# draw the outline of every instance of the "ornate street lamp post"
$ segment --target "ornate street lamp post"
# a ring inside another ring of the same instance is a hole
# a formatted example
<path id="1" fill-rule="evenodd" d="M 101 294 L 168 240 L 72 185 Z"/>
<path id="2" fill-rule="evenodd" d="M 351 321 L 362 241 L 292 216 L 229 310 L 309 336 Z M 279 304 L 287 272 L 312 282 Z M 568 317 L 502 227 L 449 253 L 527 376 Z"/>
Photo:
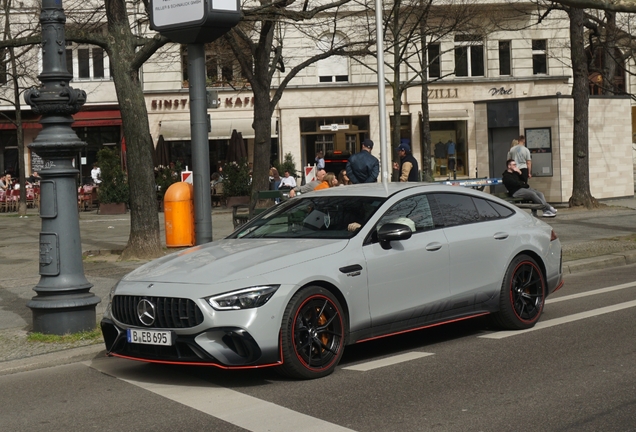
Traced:
<path id="1" fill-rule="evenodd" d="M 86 101 L 86 93 L 82 90 L 73 89 L 68 85 L 72 77 L 66 66 L 65 18 L 61 0 L 43 0 L 40 20 L 42 31 L 42 51 L 43 71 L 38 77 L 43 85 L 30 89 L 25 95 L 25 100 L 36 114 L 40 114 L 43 129 L 29 147 L 44 159 L 45 163 L 42 171 L 40 213 L 42 224 L 40 239 L 39 282 L 34 288 L 37 294 L 26 304 L 32 310 L 34 331 L 49 334 L 63 334 L 91 330 L 96 327 L 96 305 L 102 300 L 89 291 L 93 285 L 86 280 L 83 269 L 76 186 L 77 169 L 73 165 L 73 158 L 87 144 L 80 140 L 70 126 L 74 121 L 72 117 Z"/>

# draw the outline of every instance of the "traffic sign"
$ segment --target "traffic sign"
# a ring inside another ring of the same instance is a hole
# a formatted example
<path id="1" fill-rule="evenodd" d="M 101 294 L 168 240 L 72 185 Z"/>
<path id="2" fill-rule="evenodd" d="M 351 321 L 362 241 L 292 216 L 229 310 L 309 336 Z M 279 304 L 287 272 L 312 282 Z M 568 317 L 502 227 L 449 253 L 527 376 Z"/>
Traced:
<path id="1" fill-rule="evenodd" d="M 184 182 L 191 184 L 193 184 L 192 171 L 182 171 L 181 174 L 181 181 Z"/>

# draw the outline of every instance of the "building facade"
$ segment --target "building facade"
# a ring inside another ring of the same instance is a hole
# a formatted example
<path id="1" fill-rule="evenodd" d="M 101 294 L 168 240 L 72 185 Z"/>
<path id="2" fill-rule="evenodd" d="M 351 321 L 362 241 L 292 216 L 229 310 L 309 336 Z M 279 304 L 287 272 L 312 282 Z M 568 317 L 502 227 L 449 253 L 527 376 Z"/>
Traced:
<path id="1" fill-rule="evenodd" d="M 432 142 L 430 156 L 435 179 L 485 177 L 500 177 L 512 139 L 524 133 L 534 158 L 532 186 L 544 191 L 551 202 L 566 202 L 572 189 L 572 81 L 569 53 L 569 32 L 567 16 L 557 11 L 539 24 L 531 6 L 512 6 L 506 2 L 481 2 L 481 28 L 458 28 L 429 43 L 427 52 L 428 106 Z M 375 140 L 374 154 L 379 157 L 380 138 L 376 58 L 372 56 L 352 58 L 334 56 L 304 68 L 289 82 L 272 116 L 272 155 L 277 161 L 290 152 L 299 168 L 312 163 L 318 149 L 327 154 L 328 168 L 335 171 L 342 167 L 347 155 L 359 151 L 363 138 Z M 633 154 L 636 105 L 629 97 L 594 95 L 590 102 L 590 171 L 592 194 L 599 199 L 634 195 Z M 143 67 L 143 84 L 152 140 L 167 142 L 172 160 L 191 166 L 189 91 L 187 84 L 187 52 L 178 44 L 169 44 L 151 58 Z M 97 148 L 104 145 L 115 145 L 125 154 L 125 144 L 106 55 L 94 46 L 68 45 L 68 65 L 74 76 L 72 85 L 87 91 L 88 101 L 74 126 L 79 136 L 90 144 L 79 160 L 90 168 Z M 225 162 L 232 130 L 240 131 L 248 147 L 248 159 L 253 160 L 253 122 L 254 97 L 235 60 L 216 51 L 209 51 L 207 78 L 214 103 L 208 111 L 210 119 L 209 145 L 211 173 Z M 401 94 L 400 141 L 410 143 L 416 158 L 422 163 L 422 94 L 421 77 L 405 66 L 399 81 L 414 83 Z M 283 56 L 291 66 L 320 51 L 326 40 L 347 41 L 360 36 L 343 23 L 335 34 L 322 29 L 313 40 L 299 27 L 287 26 Z M 11 124 L 0 121 L 0 140 L 5 160 L 0 165 L 6 171 L 12 160 Z M 617 80 L 624 92 L 636 94 L 636 80 L 622 69 Z M 387 85 L 386 124 L 391 124 L 393 95 Z M 622 68 L 635 72 L 634 60 L 619 58 Z M 286 74 L 280 70 L 273 76 L 273 89 L 282 82 Z M 34 140 L 37 124 L 25 136 L 26 144 Z M 598 93 L 591 75 L 590 93 Z M 38 159 L 29 153 L 28 167 Z M 9 105 L 0 104 L 0 110 L 12 111 Z M 392 160 L 397 156 L 391 148 L 387 150 Z"/>

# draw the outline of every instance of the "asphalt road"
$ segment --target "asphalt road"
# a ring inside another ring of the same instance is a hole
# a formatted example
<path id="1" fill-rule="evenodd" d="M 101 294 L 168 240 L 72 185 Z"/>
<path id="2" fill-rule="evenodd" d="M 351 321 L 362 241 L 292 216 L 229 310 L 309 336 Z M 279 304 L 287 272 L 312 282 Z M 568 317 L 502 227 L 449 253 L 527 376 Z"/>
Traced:
<path id="1" fill-rule="evenodd" d="M 332 376 L 313 381 L 289 381 L 269 369 L 230 372 L 211 368 L 172 367 L 108 358 L 14 374 L 0 377 L 0 431 L 67 431 L 71 430 L 164 431 L 347 431 L 636 431 L 636 319 L 636 265 L 629 266 L 566 276 L 566 286 L 549 299 L 542 318 L 534 331 L 507 333 L 490 328 L 486 319 L 472 320 L 348 347 L 340 365 Z"/>

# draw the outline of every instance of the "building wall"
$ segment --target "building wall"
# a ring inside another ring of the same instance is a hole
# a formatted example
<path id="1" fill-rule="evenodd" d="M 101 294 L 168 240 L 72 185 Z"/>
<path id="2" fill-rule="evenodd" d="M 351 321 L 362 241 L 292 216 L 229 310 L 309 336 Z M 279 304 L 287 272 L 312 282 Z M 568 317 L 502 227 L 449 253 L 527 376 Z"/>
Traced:
<path id="1" fill-rule="evenodd" d="M 562 156 L 562 149 L 561 145 L 565 142 L 558 137 L 563 130 L 560 120 L 561 108 L 560 104 L 561 98 L 553 97 L 555 98 L 543 98 L 519 101 L 519 126 L 520 134 L 523 134 L 526 128 L 543 128 L 548 127 L 551 129 L 552 145 L 552 176 L 548 177 L 542 177 L 538 176 L 532 177 L 529 181 L 530 186 L 544 193 L 548 201 L 553 202 L 563 202 L 562 185 L 562 164 L 564 160 Z"/>
<path id="2" fill-rule="evenodd" d="M 590 101 L 589 136 L 589 154 L 590 188 L 592 196 L 605 199 L 630 196 L 634 196 L 634 180 L 631 144 L 631 126 L 629 122 L 629 110 L 630 102 L 628 98 L 591 97 Z M 553 177 L 533 177 L 529 182 L 532 187 L 542 191 L 550 202 L 568 202 L 573 188 L 573 117 L 574 101 L 570 96 L 519 102 L 520 130 L 530 127 L 550 127 L 552 131 Z"/>

